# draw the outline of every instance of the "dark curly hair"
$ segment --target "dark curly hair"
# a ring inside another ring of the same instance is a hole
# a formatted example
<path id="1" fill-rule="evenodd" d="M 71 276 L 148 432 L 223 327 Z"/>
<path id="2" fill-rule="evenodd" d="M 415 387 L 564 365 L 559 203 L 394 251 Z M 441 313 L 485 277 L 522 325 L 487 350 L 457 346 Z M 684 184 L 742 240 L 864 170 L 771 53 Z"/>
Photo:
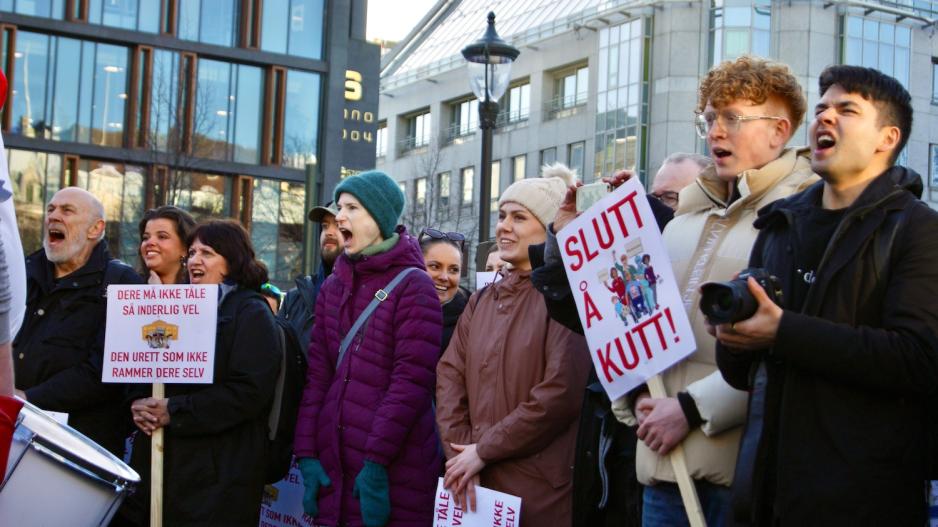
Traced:
<path id="1" fill-rule="evenodd" d="M 139 235 L 142 245 L 143 236 L 148 222 L 157 219 L 165 219 L 173 222 L 177 236 L 185 246 L 187 253 L 189 244 L 189 238 L 196 225 L 194 218 L 187 212 L 175 206 L 167 205 L 156 208 L 147 210 L 144 214 L 138 225 Z M 179 284 L 188 282 L 188 278 L 184 262 L 184 260 L 177 274 L 175 283 Z M 140 265 L 141 276 L 145 278 L 150 275 L 141 254 Z"/>
<path id="2" fill-rule="evenodd" d="M 242 287 L 260 292 L 261 286 L 268 281 L 268 272 L 266 266 L 255 257 L 255 253 L 249 235 L 241 224 L 233 220 L 209 220 L 199 224 L 191 234 L 188 242 L 190 246 L 196 240 L 210 247 L 226 260 L 228 272 L 226 279 L 232 280 Z"/>

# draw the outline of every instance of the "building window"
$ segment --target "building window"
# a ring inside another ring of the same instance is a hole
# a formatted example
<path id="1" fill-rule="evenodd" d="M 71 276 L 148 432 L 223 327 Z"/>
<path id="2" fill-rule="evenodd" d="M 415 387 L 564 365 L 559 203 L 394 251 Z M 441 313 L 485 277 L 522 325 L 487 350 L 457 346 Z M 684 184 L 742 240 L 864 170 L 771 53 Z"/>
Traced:
<path id="1" fill-rule="evenodd" d="M 128 49 L 123 47 L 23 31 L 18 31 L 16 35 L 12 81 L 12 100 L 8 102 L 12 109 L 11 132 L 25 136 L 56 140 L 80 142 L 106 146 L 122 146 L 125 122 L 125 106 L 128 95 Z"/>
<path id="2" fill-rule="evenodd" d="M 261 49 L 265 51 L 288 54 L 311 59 L 322 59 L 322 54 L 324 7 L 324 0 L 264 0 L 261 22 Z"/>
<path id="3" fill-rule="evenodd" d="M 712 0 L 710 40 L 711 52 L 711 66 L 726 60 L 733 60 L 745 54 L 769 57 L 770 50 L 771 1 L 767 0 Z"/>
<path id="4" fill-rule="evenodd" d="M 551 147 L 540 151 L 540 162 L 539 167 L 542 167 L 546 165 L 550 165 L 556 162 L 556 154 L 557 150 L 556 147 Z"/>
<path id="5" fill-rule="evenodd" d="M 406 182 L 398 182 L 398 185 L 401 191 L 405 196 L 407 192 L 407 189 Z"/>
<path id="6" fill-rule="evenodd" d="M 8 149 L 0 154 L 6 156 L 10 180 L 12 187 L 14 208 L 25 254 L 30 254 L 42 248 L 42 233 L 45 216 L 46 204 L 62 185 L 62 157 L 58 155 L 24 150 Z"/>
<path id="7" fill-rule="evenodd" d="M 376 135 L 376 157 L 383 157 L 387 155 L 388 132 L 386 121 L 378 124 Z"/>
<path id="8" fill-rule="evenodd" d="M 551 110 L 557 111 L 572 108 L 586 103 L 588 96 L 588 78 L 589 74 L 587 65 L 570 70 L 566 70 L 557 75 L 554 80 L 554 97 L 549 104 Z"/>
<path id="9" fill-rule="evenodd" d="M 178 0 L 177 9 L 177 21 L 176 36 L 181 39 L 200 42 L 222 46 L 235 46 L 239 23 L 238 8 L 239 0 Z M 158 5 L 159 1 L 148 0 L 144 2 Z M 107 3 L 114 0 L 103 0 Z"/>
<path id="10" fill-rule="evenodd" d="M 423 208 L 426 206 L 427 190 L 427 177 L 422 177 L 415 180 L 414 193 L 414 202 L 416 208 Z"/>
<path id="11" fill-rule="evenodd" d="M 266 264 L 272 281 L 288 282 L 300 274 L 303 257 L 303 228 L 306 220 L 305 207 L 305 185 L 301 182 L 289 182 L 255 178 L 253 184 L 251 231 L 251 239 L 258 258 Z"/>
<path id="12" fill-rule="evenodd" d="M 450 203 L 451 183 L 451 175 L 449 171 L 437 174 L 437 189 L 440 206 L 444 211 L 448 209 Z"/>
<path id="13" fill-rule="evenodd" d="M 63 20 L 65 12 L 65 0 L 0 0 L 0 11 L 14 12 L 18 14 Z"/>
<path id="14" fill-rule="evenodd" d="M 302 169 L 307 164 L 316 163 L 318 138 L 320 97 L 320 74 L 289 69 L 286 80 L 286 103 L 284 113 L 283 140 L 283 153 L 282 162 L 283 166 Z"/>
<path id="15" fill-rule="evenodd" d="M 98 24 L 106 26 L 151 33 L 159 32 L 160 10 L 160 2 L 151 0 L 85 0 L 88 6 L 87 21 L 92 24 Z M 80 9 L 81 0 L 75 0 L 75 9 Z M 80 19 L 80 15 L 74 18 Z"/>
<path id="16" fill-rule="evenodd" d="M 911 32 L 910 27 L 881 20 L 871 19 L 855 15 L 847 15 L 843 17 L 842 64 L 863 66 L 877 69 L 895 78 L 907 88 L 909 84 L 911 49 L 910 51 Z"/>
<path id="17" fill-rule="evenodd" d="M 470 205 L 473 201 L 474 179 L 474 167 L 466 167 L 461 170 L 461 184 L 462 188 L 461 201 L 461 205 L 464 206 Z"/>
<path id="18" fill-rule="evenodd" d="M 500 124 L 510 124 L 528 119 L 530 112 L 530 83 L 525 83 L 510 88 L 502 103 L 505 108 L 500 114 Z"/>
<path id="19" fill-rule="evenodd" d="M 491 164 L 491 178 L 490 182 L 491 202 L 492 210 L 496 210 L 498 199 L 500 197 L 501 185 L 501 161 L 493 161 Z"/>
<path id="20" fill-rule="evenodd" d="M 938 191 L 938 144 L 929 144 L 929 162 L 930 178 L 929 178 L 931 190 Z"/>
<path id="21" fill-rule="evenodd" d="M 77 164 L 77 173 L 71 174 L 66 183 L 85 189 L 100 200 L 104 208 L 106 223 L 105 235 L 111 255 L 133 265 L 139 264 L 139 243 L 138 224 L 144 212 L 145 182 L 145 171 L 142 167 L 109 162 L 81 159 Z"/>
<path id="22" fill-rule="evenodd" d="M 478 99 L 474 98 L 455 103 L 451 106 L 452 112 L 450 129 L 447 137 L 451 143 L 456 138 L 474 134 L 479 126 L 478 117 L 479 119 Z"/>
<path id="23" fill-rule="evenodd" d="M 592 179 L 608 176 L 623 168 L 635 168 L 643 178 L 646 164 L 648 109 L 648 90 L 649 72 L 644 61 L 650 45 L 651 23 L 648 19 L 636 19 L 617 26 L 601 29 L 599 33 L 600 45 L 598 60 L 596 103 L 597 107 L 595 127 Z M 578 161 L 582 176 L 587 177 L 585 151 Z M 574 163 L 575 148 L 568 150 L 568 163 Z"/>
<path id="24" fill-rule="evenodd" d="M 938 104 L 938 57 L 932 57 L 932 104 Z"/>
<path id="25" fill-rule="evenodd" d="M 512 181 L 515 182 L 519 181 L 525 178 L 526 164 L 526 155 L 522 155 L 514 156 L 512 159 Z"/>
<path id="26" fill-rule="evenodd" d="M 568 145 L 567 152 L 568 167 L 576 171 L 578 175 L 582 176 L 584 172 L 585 148 L 585 142 L 578 142 Z"/>
<path id="27" fill-rule="evenodd" d="M 204 59 L 200 59 L 198 65 L 195 115 L 193 125 L 193 137 L 192 154 L 201 157 L 257 164 L 260 158 L 259 148 L 262 113 L 261 105 L 263 85 L 263 74 L 261 68 Z"/>
<path id="28" fill-rule="evenodd" d="M 403 151 L 407 151 L 426 146 L 429 144 L 430 134 L 430 112 L 424 112 L 408 118 L 407 123 L 408 134 L 403 146 Z"/>

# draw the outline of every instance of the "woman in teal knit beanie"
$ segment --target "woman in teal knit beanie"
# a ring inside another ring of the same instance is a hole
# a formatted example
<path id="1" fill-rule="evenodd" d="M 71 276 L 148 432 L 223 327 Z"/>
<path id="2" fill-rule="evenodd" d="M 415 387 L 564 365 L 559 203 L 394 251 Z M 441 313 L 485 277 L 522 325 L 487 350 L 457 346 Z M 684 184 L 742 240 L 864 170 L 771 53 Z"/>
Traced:
<path id="1" fill-rule="evenodd" d="M 432 524 L 434 494 L 442 463 L 431 404 L 442 329 L 442 316 L 435 288 L 425 272 L 410 272 L 376 309 L 338 363 L 339 347 L 354 323 L 379 291 L 406 268 L 424 269 L 422 253 L 416 239 L 397 223 L 406 201 L 397 183 L 382 172 L 373 171 L 346 178 L 334 190 L 339 211 L 335 219 L 344 239 L 344 250 L 317 297 L 315 325 L 310 339 L 308 376 L 298 420 L 294 448 L 304 480 L 304 510 L 321 525 L 421 527 Z"/>

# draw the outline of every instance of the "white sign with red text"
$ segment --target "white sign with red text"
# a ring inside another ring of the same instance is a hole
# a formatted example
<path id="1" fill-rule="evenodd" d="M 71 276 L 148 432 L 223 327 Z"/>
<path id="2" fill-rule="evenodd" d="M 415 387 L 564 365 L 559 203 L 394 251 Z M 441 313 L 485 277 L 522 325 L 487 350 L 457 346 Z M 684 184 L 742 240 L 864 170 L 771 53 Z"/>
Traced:
<path id="1" fill-rule="evenodd" d="M 290 470 L 286 477 L 275 484 L 265 486 L 262 499 L 259 527 L 294 527 L 298 526 L 313 527 L 315 523 L 313 518 L 305 514 L 302 503 L 304 489 L 302 475 L 294 459 Z"/>
<path id="2" fill-rule="evenodd" d="M 557 237 L 566 271 L 598 376 L 610 398 L 614 400 L 692 353 L 696 348 L 692 330 L 677 288 L 667 253 L 643 187 L 637 178 L 632 178 L 584 212 L 558 233 Z"/>
<path id="3" fill-rule="evenodd" d="M 102 382 L 145 383 L 211 383 L 213 379 L 218 293 L 218 285 L 109 285 L 107 295 L 107 314 Z"/>
<path id="4" fill-rule="evenodd" d="M 457 507 L 448 489 L 444 488 L 442 476 L 438 481 L 435 502 L 433 527 L 516 527 L 520 526 L 521 501 L 519 497 L 478 486 L 475 487 L 477 506 L 474 512 Z"/>

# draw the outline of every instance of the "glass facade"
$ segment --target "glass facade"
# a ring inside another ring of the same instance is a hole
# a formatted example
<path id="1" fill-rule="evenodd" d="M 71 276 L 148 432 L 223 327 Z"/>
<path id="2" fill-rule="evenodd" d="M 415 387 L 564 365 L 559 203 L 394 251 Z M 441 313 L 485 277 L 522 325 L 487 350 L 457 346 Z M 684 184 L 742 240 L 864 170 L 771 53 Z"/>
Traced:
<path id="1" fill-rule="evenodd" d="M 287 54 L 314 59 L 322 59 L 322 53 L 324 0 L 264 0 L 261 22 L 261 50 Z"/>
<path id="2" fill-rule="evenodd" d="M 473 98 L 456 103 L 452 105 L 452 122 L 449 137 L 452 138 L 464 136 L 475 133 L 479 126 L 478 120 L 479 116 L 478 106 L 479 102 L 477 98 Z"/>
<path id="3" fill-rule="evenodd" d="M 113 256 L 138 266 L 138 222 L 147 208 L 171 203 L 187 210 L 197 218 L 236 217 L 251 231 L 260 258 L 268 265 L 272 279 L 284 284 L 304 270 L 305 182 L 295 170 L 317 162 L 325 66 L 293 60 L 292 67 L 258 54 L 260 65 L 236 63 L 234 59 L 255 46 L 262 50 L 319 60 L 323 58 L 326 8 L 324 0 L 164 0 L 0 0 L 0 20 L 6 12 L 25 16 L 12 25 L 3 25 L 0 66 L 10 81 L 10 95 L 0 121 L 6 138 L 30 138 L 28 151 L 22 139 L 9 139 L 15 145 L 1 153 L 8 159 L 19 226 L 27 253 L 40 249 L 45 203 L 63 186 L 73 185 L 88 189 L 102 201 L 107 218 L 106 236 Z M 126 30 L 101 33 L 105 43 L 78 25 L 82 24 Z M 181 40 L 217 46 L 209 55 Z M 30 21 L 29 17 L 70 21 L 48 30 L 48 20 Z M 74 149 L 50 142 L 74 142 L 94 146 Z M 146 33 L 143 45 L 130 32 Z M 241 12 L 244 7 L 263 6 L 256 11 Z"/>
<path id="4" fill-rule="evenodd" d="M 646 147 L 648 104 L 649 48 L 650 19 L 636 19 L 621 25 L 600 30 L 600 46 L 598 62 L 597 111 L 595 126 L 595 154 L 592 172 L 594 179 L 611 175 L 621 169 L 634 167 L 643 177 L 646 169 Z M 568 153 L 568 163 L 578 162 L 584 171 L 583 156 L 571 144 Z"/>
<path id="5" fill-rule="evenodd" d="M 88 0 L 88 23 L 97 24 L 106 26 L 151 33 L 159 32 L 160 8 L 160 2 L 156 0 Z M 180 0 L 181 4 L 185 4 L 185 0 Z M 77 11 L 79 2 L 75 2 Z"/>
<path id="6" fill-rule="evenodd" d="M 223 46 L 233 46 L 237 44 L 238 22 L 238 0 L 178 0 L 177 13 L 177 37 L 182 39 Z M 147 0 L 147 3 L 159 4 L 159 1 Z"/>
<path id="7" fill-rule="evenodd" d="M 461 169 L 461 184 L 462 188 L 461 199 L 461 206 L 470 205 L 473 201 L 474 177 L 474 167 L 466 167 Z"/>
<path id="8" fill-rule="evenodd" d="M 121 146 L 125 123 L 125 105 L 127 97 L 128 79 L 127 73 L 128 51 L 125 47 L 91 42 L 24 31 L 18 31 L 14 55 L 11 132 L 29 137 L 89 143 L 107 146 Z"/>
<path id="9" fill-rule="evenodd" d="M 410 150 L 428 145 L 430 140 L 430 130 L 431 126 L 430 121 L 431 116 L 429 112 L 425 112 L 412 116 L 407 119 L 407 128 L 408 134 L 403 146 L 404 151 Z"/>
<path id="10" fill-rule="evenodd" d="M 284 166 L 302 169 L 308 163 L 315 163 L 317 154 L 320 102 L 320 74 L 295 70 L 289 70 L 287 74 L 286 91 L 286 101 L 283 136 L 283 152 L 282 157 Z"/>
<path id="11" fill-rule="evenodd" d="M 263 74 L 261 68 L 200 58 L 198 68 L 193 147 L 193 152 L 202 157 L 248 163 L 258 163 L 260 158 Z"/>
<path id="12" fill-rule="evenodd" d="M 445 210 L 450 206 L 450 194 L 451 176 L 449 171 L 437 174 L 437 192 L 440 206 Z"/>
<path id="13" fill-rule="evenodd" d="M 911 43 L 911 31 L 909 27 L 883 20 L 879 20 L 860 16 L 851 15 L 843 17 L 843 36 L 842 63 L 847 64 L 864 66 L 877 69 L 888 75 L 893 76 L 908 88 L 910 71 Z"/>
<path id="14" fill-rule="evenodd" d="M 306 220 L 304 184 L 300 183 L 262 179 L 255 179 L 253 186 L 253 207 L 251 221 L 251 236 L 257 257 L 267 265 L 271 281 L 288 282 L 300 274 L 303 249 L 303 227 Z"/>
<path id="15" fill-rule="evenodd" d="M 766 57 L 770 57 L 771 2 L 767 0 L 711 0 L 711 32 L 710 36 L 711 52 L 711 66 L 727 60 L 733 60 L 745 54 L 749 54 Z"/>
<path id="16" fill-rule="evenodd" d="M 514 156 L 512 159 L 512 181 L 515 182 L 519 181 L 525 178 L 526 164 L 526 155 L 522 154 L 523 155 Z"/>
<path id="17" fill-rule="evenodd" d="M 506 106 L 504 113 L 506 122 L 513 123 L 528 119 L 530 112 L 530 83 L 523 84 L 511 87 L 504 98 L 503 102 Z"/>

